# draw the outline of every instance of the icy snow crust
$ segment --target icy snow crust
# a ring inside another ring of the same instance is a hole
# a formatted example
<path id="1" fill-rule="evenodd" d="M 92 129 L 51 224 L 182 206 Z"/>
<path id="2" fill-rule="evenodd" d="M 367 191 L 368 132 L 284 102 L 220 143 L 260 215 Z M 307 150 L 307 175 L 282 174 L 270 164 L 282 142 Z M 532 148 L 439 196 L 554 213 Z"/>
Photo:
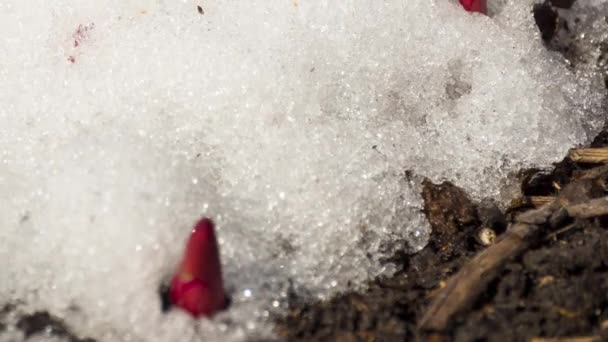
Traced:
<path id="1" fill-rule="evenodd" d="M 289 292 L 323 298 L 377 275 L 390 275 L 397 267 L 380 261 L 404 245 L 412 251 L 423 248 L 430 229 L 421 212 L 420 176 L 452 180 L 478 198 L 499 196 L 503 179 L 522 166 L 547 165 L 563 156 L 568 148 L 585 141 L 600 123 L 597 115 L 601 96 L 586 78 L 577 78 L 542 47 L 528 7 L 519 0 L 502 3 L 494 18 L 468 14 L 453 0 L 261 1 L 203 1 L 203 16 L 192 1 L 133 0 L 75 1 L 4 0 L 0 2 L 0 255 L 0 303 L 14 302 L 22 313 L 48 309 L 79 334 L 103 341 L 138 341 L 241 340 L 251 336 L 272 337 L 271 316 L 285 309 Z M 232 308 L 212 319 L 195 321 L 179 311 L 161 314 L 157 290 L 161 281 L 172 274 L 192 224 L 203 214 L 217 220 L 227 288 L 232 297 Z M 0 339 L 23 338 L 12 326 Z"/>

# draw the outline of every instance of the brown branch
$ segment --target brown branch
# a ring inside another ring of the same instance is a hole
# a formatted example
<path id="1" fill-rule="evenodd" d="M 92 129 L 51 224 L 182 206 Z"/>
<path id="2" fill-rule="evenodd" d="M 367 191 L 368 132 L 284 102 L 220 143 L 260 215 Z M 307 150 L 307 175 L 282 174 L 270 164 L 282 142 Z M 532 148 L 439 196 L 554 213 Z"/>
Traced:
<path id="1" fill-rule="evenodd" d="M 608 215 L 608 197 L 603 197 L 601 198 L 593 199 L 587 202 L 579 204 L 567 206 L 565 208 L 570 216 L 574 218 L 586 219 L 601 216 Z"/>
<path id="2" fill-rule="evenodd" d="M 529 198 L 528 196 L 528 201 L 535 207 L 540 207 L 544 205 L 549 203 L 555 199 L 555 197 L 551 196 L 530 196 Z"/>
<path id="3" fill-rule="evenodd" d="M 549 338 L 537 337 L 530 340 L 530 342 L 597 342 L 601 341 L 600 337 L 598 336 L 581 336 L 577 337 L 555 338 Z"/>
<path id="4" fill-rule="evenodd" d="M 554 232 L 553 232 L 546 237 L 545 240 L 549 240 L 557 238 L 558 235 L 568 232 L 579 227 L 580 226 L 575 223 L 572 223 Z"/>
<path id="5" fill-rule="evenodd" d="M 514 199 L 511 203 L 511 207 L 514 208 L 525 206 L 532 206 L 537 208 L 542 206 L 552 201 L 557 197 L 553 196 L 525 196 Z"/>

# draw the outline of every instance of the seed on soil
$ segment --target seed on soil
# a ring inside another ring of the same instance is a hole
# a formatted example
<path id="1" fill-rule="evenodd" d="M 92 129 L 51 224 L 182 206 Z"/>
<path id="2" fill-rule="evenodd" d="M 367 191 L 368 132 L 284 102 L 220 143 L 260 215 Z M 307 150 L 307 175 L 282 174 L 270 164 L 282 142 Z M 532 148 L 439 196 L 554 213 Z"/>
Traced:
<path id="1" fill-rule="evenodd" d="M 485 199 L 480 202 L 477 207 L 477 214 L 480 222 L 480 226 L 485 227 L 492 229 L 495 233 L 500 234 L 506 229 L 507 225 L 507 220 L 505 215 L 503 212 L 494 201 Z"/>
<path id="2" fill-rule="evenodd" d="M 496 235 L 495 231 L 490 228 L 484 227 L 483 227 L 477 232 L 476 239 L 481 245 L 486 246 L 492 245 L 495 241 L 496 239 Z"/>
<path id="3" fill-rule="evenodd" d="M 548 275 L 541 278 L 540 279 L 538 282 L 538 287 L 542 287 L 547 285 L 555 281 L 555 278 L 552 276 Z"/>

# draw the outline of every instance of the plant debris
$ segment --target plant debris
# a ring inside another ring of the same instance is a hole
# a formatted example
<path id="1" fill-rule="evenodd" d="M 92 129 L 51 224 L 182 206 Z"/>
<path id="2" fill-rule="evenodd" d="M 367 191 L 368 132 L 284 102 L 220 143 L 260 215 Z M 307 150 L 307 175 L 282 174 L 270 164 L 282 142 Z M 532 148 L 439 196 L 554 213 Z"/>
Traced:
<path id="1" fill-rule="evenodd" d="M 598 148 L 583 148 L 573 149 L 570 151 L 568 156 L 572 161 L 580 163 L 590 163 L 597 164 L 604 163 L 608 162 L 608 148 L 604 147 Z"/>

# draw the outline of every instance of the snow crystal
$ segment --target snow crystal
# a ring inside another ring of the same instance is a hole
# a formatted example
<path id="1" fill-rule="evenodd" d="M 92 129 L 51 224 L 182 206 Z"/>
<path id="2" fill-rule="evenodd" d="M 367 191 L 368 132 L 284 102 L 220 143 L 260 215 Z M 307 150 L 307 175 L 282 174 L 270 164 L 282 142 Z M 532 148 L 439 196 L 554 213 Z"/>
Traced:
<path id="1" fill-rule="evenodd" d="M 207 1 L 125 0 L 79 1 L 3 0 L 0 5 L 0 259 L 7 260 L 0 271 L 0 303 L 13 303 L 21 313 L 48 310 L 78 334 L 104 341 L 238 340 L 272 336 L 272 316 L 285 310 L 290 293 L 322 299 L 378 275 L 391 275 L 398 266 L 382 261 L 399 249 L 418 250 L 425 245 L 430 228 L 421 211 L 420 177 L 452 180 L 477 198 L 500 196 L 506 178 L 521 167 L 545 166 L 563 156 L 568 148 L 586 141 L 601 124 L 599 110 L 603 94 L 585 77 L 572 75 L 559 55 L 545 51 L 531 15 L 532 0 L 513 0 L 490 6 L 492 17 L 467 13 L 454 0 L 244 1 Z M 161 313 L 157 287 L 172 274 L 191 226 L 203 214 L 217 221 L 226 284 L 232 300 L 231 308 L 211 319 L 193 320 L 182 312 Z M 9 327 L 0 338 L 20 339 L 20 331 Z"/>

